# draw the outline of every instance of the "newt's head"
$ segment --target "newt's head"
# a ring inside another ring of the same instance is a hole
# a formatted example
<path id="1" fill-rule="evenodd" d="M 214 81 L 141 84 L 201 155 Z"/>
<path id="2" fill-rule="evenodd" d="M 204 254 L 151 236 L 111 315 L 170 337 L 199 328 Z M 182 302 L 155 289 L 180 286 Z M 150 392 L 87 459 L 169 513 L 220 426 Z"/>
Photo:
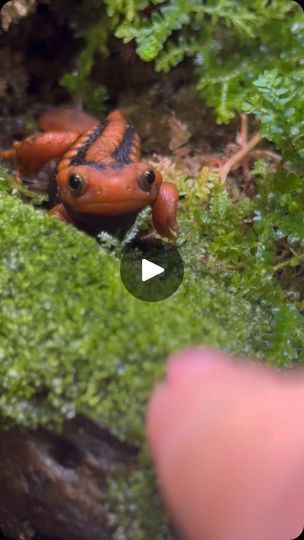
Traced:
<path id="1" fill-rule="evenodd" d="M 73 208 L 77 212 L 90 214 L 115 216 L 139 210 L 151 204 L 156 200 L 162 180 L 162 174 L 149 164 L 142 162 L 135 162 L 121 167 L 90 165 L 72 165 L 66 166 L 58 172 L 56 179 L 59 192 L 59 199 L 65 206 Z"/>

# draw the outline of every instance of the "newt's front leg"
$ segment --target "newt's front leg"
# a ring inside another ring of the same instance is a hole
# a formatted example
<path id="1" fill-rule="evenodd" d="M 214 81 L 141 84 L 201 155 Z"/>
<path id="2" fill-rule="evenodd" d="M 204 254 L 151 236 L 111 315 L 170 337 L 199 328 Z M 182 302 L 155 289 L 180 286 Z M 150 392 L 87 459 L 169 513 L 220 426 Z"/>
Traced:
<path id="1" fill-rule="evenodd" d="M 67 223 L 74 224 L 74 222 L 64 206 L 65 205 L 58 203 L 60 204 L 55 205 L 50 211 L 49 209 L 48 215 L 57 217 L 61 220 Z"/>
<path id="2" fill-rule="evenodd" d="M 0 155 L 1 159 L 11 159 L 15 161 L 18 173 L 18 175 L 29 175 L 37 173 L 45 164 L 53 159 L 58 157 L 66 151 L 78 137 L 80 134 L 74 131 L 60 132 L 53 132 L 39 133 L 28 137 L 22 141 L 17 141 L 13 144 L 13 148 L 8 150 L 3 151 Z"/>
<path id="3" fill-rule="evenodd" d="M 174 240 L 177 235 L 177 224 L 176 219 L 177 207 L 179 196 L 179 192 L 174 184 L 167 182 L 163 182 L 160 187 L 158 195 L 152 207 L 152 216 L 153 224 L 157 232 L 162 236 Z"/>

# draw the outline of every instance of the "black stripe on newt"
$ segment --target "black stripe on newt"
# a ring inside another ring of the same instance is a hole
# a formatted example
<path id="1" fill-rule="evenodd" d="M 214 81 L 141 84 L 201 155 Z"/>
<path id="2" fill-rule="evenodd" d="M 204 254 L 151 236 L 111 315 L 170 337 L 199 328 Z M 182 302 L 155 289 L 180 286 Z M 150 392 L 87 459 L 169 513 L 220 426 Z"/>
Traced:
<path id="1" fill-rule="evenodd" d="M 114 151 L 112 155 L 114 162 L 111 166 L 113 168 L 120 168 L 131 163 L 130 155 L 133 149 L 134 142 L 136 134 L 135 128 L 129 124 L 125 131 L 123 139 L 121 143 L 118 148 Z"/>
<path id="2" fill-rule="evenodd" d="M 76 155 L 71 159 L 70 164 L 71 165 L 88 165 L 86 164 L 90 163 L 85 161 L 87 151 L 90 147 L 100 136 L 108 125 L 108 121 L 104 121 L 97 126 L 96 127 L 83 145 L 78 151 Z"/>
<path id="3" fill-rule="evenodd" d="M 84 145 L 72 159 L 70 163 L 72 165 L 85 165 L 96 169 L 103 170 L 107 168 L 119 169 L 126 165 L 130 164 L 132 162 L 130 155 L 133 149 L 136 135 L 135 127 L 128 125 L 125 131 L 123 139 L 121 143 L 112 155 L 114 162 L 105 164 L 104 163 L 85 159 L 86 153 L 90 146 L 95 142 L 105 129 L 107 124 L 105 122 L 104 129 L 99 131 L 95 130 L 94 131 Z"/>
<path id="4" fill-rule="evenodd" d="M 57 168 L 56 167 L 50 179 L 48 188 L 49 202 L 49 207 L 51 208 L 53 207 L 60 202 L 58 186 L 56 179 L 57 172 Z"/>
<path id="5" fill-rule="evenodd" d="M 99 170 L 103 170 L 107 168 L 111 168 L 112 166 L 112 164 L 103 164 L 105 163 L 89 160 L 85 160 L 80 164 Z"/>

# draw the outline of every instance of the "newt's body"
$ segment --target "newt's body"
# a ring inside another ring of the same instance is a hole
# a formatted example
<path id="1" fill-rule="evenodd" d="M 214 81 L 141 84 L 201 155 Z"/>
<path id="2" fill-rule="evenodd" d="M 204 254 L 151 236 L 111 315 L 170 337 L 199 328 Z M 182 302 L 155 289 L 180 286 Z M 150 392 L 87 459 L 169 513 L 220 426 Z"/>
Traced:
<path id="1" fill-rule="evenodd" d="M 59 158 L 55 171 L 49 185 L 50 201 L 53 206 L 50 213 L 93 233 L 103 230 L 113 233 L 126 231 L 134 221 L 138 212 L 151 204 L 153 224 L 160 235 L 171 238 L 176 235 L 176 212 L 178 197 L 178 192 L 174 184 L 163 182 L 160 172 L 147 163 L 140 161 L 139 138 L 133 126 L 129 125 L 120 111 L 113 111 L 102 124 L 86 113 L 68 108 L 57 108 L 46 113 L 39 119 L 39 126 L 43 131 L 14 144 L 13 149 L 2 153 L 4 159 L 15 159 L 18 172 L 22 175 L 32 175 L 37 173 L 46 163 Z"/>

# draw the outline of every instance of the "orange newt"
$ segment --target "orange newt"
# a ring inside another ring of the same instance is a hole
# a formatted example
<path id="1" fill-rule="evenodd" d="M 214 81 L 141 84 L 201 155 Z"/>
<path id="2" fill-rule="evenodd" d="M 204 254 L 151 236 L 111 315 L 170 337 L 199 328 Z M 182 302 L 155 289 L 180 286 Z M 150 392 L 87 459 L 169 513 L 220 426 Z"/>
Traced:
<path id="1" fill-rule="evenodd" d="M 14 144 L 12 149 L 2 152 L 2 159 L 15 159 L 18 175 L 36 175 L 42 167 L 53 159 L 57 159 L 57 165 L 49 183 L 49 192 L 51 208 L 50 213 L 93 234 L 101 231 L 124 234 L 134 222 L 139 211 L 150 205 L 152 209 L 152 218 L 155 229 L 162 237 L 175 238 L 177 229 L 176 218 L 178 191 L 173 183 L 163 182 L 161 173 L 150 164 L 140 160 L 140 140 L 133 126 L 128 124 L 122 112 L 117 110 L 109 114 L 105 121 L 101 122 L 84 112 L 64 107 L 59 107 L 49 111 L 40 117 L 38 124 L 42 131 Z"/>

